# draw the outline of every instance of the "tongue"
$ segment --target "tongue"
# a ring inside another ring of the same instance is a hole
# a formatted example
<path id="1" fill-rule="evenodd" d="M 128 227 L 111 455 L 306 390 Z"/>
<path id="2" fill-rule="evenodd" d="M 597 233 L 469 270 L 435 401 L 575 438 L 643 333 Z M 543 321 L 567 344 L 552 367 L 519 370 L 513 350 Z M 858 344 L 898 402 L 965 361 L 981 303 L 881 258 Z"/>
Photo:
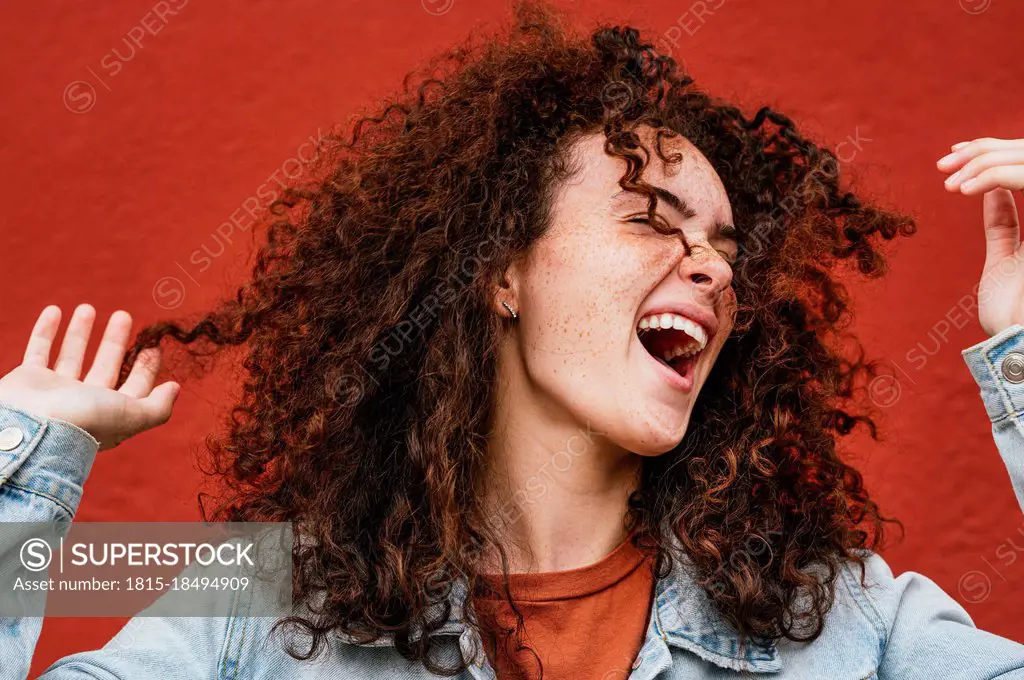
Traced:
<path id="1" fill-rule="evenodd" d="M 641 336 L 641 341 L 644 346 L 651 354 L 657 358 L 661 358 L 670 350 L 678 346 L 686 347 L 693 342 L 692 338 L 682 331 L 674 329 L 656 330 L 652 330 L 645 331 Z"/>
<path id="2" fill-rule="evenodd" d="M 644 332 L 640 337 L 642 345 L 654 358 L 680 373 L 687 362 L 692 356 L 680 356 L 668 362 L 663 359 L 666 352 L 678 346 L 686 346 L 695 341 L 683 331 L 672 329 L 653 329 Z"/>

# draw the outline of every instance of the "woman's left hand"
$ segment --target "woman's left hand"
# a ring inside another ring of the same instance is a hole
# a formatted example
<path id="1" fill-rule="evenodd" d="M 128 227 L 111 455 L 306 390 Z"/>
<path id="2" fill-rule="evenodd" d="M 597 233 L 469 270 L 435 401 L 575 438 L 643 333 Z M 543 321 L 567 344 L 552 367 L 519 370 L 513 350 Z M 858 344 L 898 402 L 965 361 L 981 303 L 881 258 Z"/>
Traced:
<path id="1" fill-rule="evenodd" d="M 947 190 L 968 195 L 983 194 L 983 211 L 986 239 L 986 254 L 983 272 L 978 289 L 978 314 L 982 328 L 991 336 L 1014 324 L 1024 324 L 1024 252 L 1021 248 L 1019 218 L 1012 191 L 1024 191 L 1024 139 L 1009 140 L 992 138 L 982 138 L 967 142 L 961 142 L 952 146 L 952 152 L 938 161 L 937 166 L 942 172 L 954 173 L 944 181 Z"/>

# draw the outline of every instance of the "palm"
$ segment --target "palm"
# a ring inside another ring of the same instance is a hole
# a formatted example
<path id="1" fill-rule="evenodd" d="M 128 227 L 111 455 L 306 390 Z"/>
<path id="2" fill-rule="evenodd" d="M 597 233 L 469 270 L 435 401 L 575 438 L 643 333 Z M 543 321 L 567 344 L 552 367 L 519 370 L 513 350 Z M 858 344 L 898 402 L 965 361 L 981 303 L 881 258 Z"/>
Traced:
<path id="1" fill-rule="evenodd" d="M 0 380 L 0 393 L 15 390 L 24 394 L 18 406 L 25 410 L 72 422 L 99 437 L 94 431 L 99 418 L 108 414 L 123 413 L 128 401 L 127 397 L 111 389 L 86 384 L 43 367 L 20 365 Z"/>
<path id="2" fill-rule="evenodd" d="M 77 309 L 68 327 L 60 354 L 53 368 L 49 366 L 50 352 L 60 319 L 60 309 L 50 306 L 41 313 L 30 337 L 23 363 L 0 379 L 0 401 L 40 417 L 60 419 L 74 424 L 92 434 L 101 444 L 101 448 L 110 448 L 127 438 L 165 422 L 169 417 L 178 386 L 171 381 L 153 388 L 159 365 L 159 351 L 151 350 L 141 353 L 124 384 L 115 389 L 131 325 L 131 318 L 127 313 L 117 312 L 111 317 L 92 366 L 83 380 L 79 378 L 92 325 L 92 308 L 83 304 Z"/>

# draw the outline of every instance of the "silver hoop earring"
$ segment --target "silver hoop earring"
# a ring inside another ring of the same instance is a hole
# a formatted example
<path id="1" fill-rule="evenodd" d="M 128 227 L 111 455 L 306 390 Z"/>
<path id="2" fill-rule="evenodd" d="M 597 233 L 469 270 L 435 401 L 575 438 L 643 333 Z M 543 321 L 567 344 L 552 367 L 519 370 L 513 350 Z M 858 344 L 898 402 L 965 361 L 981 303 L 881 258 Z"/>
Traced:
<path id="1" fill-rule="evenodd" d="M 502 304 L 505 308 L 510 314 L 513 320 L 518 320 L 518 315 L 506 301 L 502 301 Z"/>

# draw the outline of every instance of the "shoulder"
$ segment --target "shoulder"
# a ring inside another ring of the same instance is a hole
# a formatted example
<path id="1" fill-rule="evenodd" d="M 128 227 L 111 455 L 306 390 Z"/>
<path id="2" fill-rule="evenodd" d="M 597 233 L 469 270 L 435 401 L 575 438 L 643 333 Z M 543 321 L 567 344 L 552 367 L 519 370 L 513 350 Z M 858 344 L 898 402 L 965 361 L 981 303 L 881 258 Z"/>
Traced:
<path id="1" fill-rule="evenodd" d="M 906 627 L 901 620 L 913 619 L 912 627 L 921 630 L 929 617 L 947 615 L 968 625 L 972 625 L 965 612 L 930 579 L 913 571 L 897 575 L 883 557 L 874 552 L 863 551 L 858 554 L 862 561 L 848 560 L 841 563 L 834 583 L 835 593 L 833 602 L 824 620 L 820 635 L 810 645 L 788 641 L 780 642 L 780 650 L 791 662 L 805 665 L 828 664 L 833 662 L 821 650 L 844 650 L 843 657 L 848 661 L 854 659 L 864 664 L 863 673 L 867 675 L 879 667 L 893 644 L 895 630 Z"/>
<path id="2" fill-rule="evenodd" d="M 897 574 L 882 556 L 874 552 L 863 551 L 861 564 L 851 560 L 843 563 L 836 585 L 836 600 L 833 607 L 839 611 L 857 611 L 877 636 L 880 648 L 884 649 L 891 638 L 895 624 L 923 626 L 934 620 L 974 627 L 973 621 L 961 605 L 930 578 L 918 572 L 908 571 Z"/>

